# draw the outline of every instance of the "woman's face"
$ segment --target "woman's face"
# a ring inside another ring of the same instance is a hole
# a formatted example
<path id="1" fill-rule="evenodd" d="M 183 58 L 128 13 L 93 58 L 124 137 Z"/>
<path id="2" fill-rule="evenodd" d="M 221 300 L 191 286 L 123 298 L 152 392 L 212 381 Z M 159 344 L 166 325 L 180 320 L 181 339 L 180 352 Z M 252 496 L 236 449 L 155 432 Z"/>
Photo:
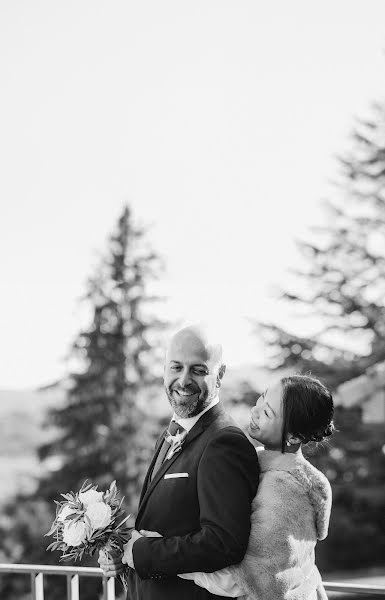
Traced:
<path id="1" fill-rule="evenodd" d="M 282 433 L 283 429 L 282 386 L 280 381 L 266 390 L 258 399 L 255 406 L 251 409 L 251 418 L 248 430 L 249 435 L 267 448 L 276 450 L 281 449 Z"/>

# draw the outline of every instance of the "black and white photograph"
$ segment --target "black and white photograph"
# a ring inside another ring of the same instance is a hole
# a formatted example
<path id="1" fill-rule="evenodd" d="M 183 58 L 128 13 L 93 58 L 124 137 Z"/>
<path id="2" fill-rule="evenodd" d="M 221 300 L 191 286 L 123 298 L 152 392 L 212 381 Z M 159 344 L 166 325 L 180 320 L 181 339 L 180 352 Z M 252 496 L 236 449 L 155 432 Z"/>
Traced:
<path id="1" fill-rule="evenodd" d="M 0 322 L 0 600 L 373 600 L 385 595 L 385 1 L 375 0 L 0 0 L 0 205 L 1 299 Z"/>

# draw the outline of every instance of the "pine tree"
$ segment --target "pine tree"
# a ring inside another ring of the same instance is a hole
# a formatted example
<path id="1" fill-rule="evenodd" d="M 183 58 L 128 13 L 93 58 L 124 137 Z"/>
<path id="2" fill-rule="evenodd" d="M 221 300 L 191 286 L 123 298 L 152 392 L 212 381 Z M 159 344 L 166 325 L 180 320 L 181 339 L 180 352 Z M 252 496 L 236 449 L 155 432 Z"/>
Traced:
<path id="1" fill-rule="evenodd" d="M 336 188 L 337 196 L 327 204 L 329 221 L 327 226 L 312 228 L 317 242 L 300 242 L 299 248 L 306 265 L 304 269 L 295 272 L 295 291 L 287 290 L 282 293 L 281 298 L 302 311 L 305 319 L 312 316 L 322 325 L 311 336 L 292 333 L 275 324 L 260 324 L 256 327 L 263 332 L 266 341 L 272 352 L 270 365 L 274 368 L 290 368 L 317 373 L 333 389 L 343 382 L 364 373 L 368 367 L 385 359 L 385 134 L 385 108 L 375 105 L 372 121 L 358 121 L 352 136 L 353 150 L 340 159 L 341 175 Z"/>
<path id="2" fill-rule="evenodd" d="M 385 523 L 383 518 L 385 507 L 385 455 L 383 451 L 384 429 L 382 424 L 367 424 L 362 422 L 361 407 L 348 408 L 337 406 L 335 412 L 335 421 L 339 429 L 332 439 L 316 448 L 304 446 L 304 451 L 310 461 L 326 475 L 332 485 L 333 502 L 328 537 L 321 543 L 317 545 L 317 564 L 322 573 L 382 567 L 385 548 Z"/>
<path id="3" fill-rule="evenodd" d="M 55 513 L 54 500 L 60 500 L 60 493 L 79 489 L 86 478 L 104 490 L 115 478 L 119 490 L 125 497 L 124 507 L 128 513 L 136 509 L 139 489 L 152 452 L 154 440 L 159 431 L 159 423 L 141 409 L 149 390 L 159 389 L 160 380 L 159 373 L 161 347 L 160 338 L 166 325 L 151 313 L 151 304 L 159 299 L 151 294 L 150 285 L 158 276 L 161 266 L 159 258 L 147 245 L 145 230 L 135 225 L 129 208 L 125 207 L 114 232 L 109 238 L 107 251 L 93 277 L 89 279 L 84 299 L 90 309 L 90 326 L 78 333 L 70 353 L 73 367 L 66 381 L 67 392 L 64 404 L 51 409 L 47 416 L 47 425 L 54 433 L 54 437 L 38 449 L 45 472 L 34 494 L 28 497 L 18 497 L 5 508 L 7 519 L 0 526 L 0 552 L 6 562 L 58 563 L 60 555 L 45 552 L 50 540 L 43 537 L 49 528 Z M 28 583 L 11 577 L 3 580 L 0 594 L 14 598 L 20 598 Z M 58 578 L 47 588 L 47 598 L 58 600 L 64 593 L 65 578 Z M 82 597 L 92 599 L 99 593 L 100 583 L 87 578 L 82 584 Z"/>
<path id="4" fill-rule="evenodd" d="M 118 222 L 116 231 L 110 238 L 108 252 L 95 276 L 89 280 L 86 300 L 92 308 L 92 325 L 80 332 L 73 346 L 73 356 L 80 366 L 69 375 L 70 384 L 64 406 L 52 409 L 48 416 L 48 424 L 55 427 L 58 432 L 57 437 L 40 448 L 40 460 L 53 459 L 61 465 L 41 481 L 37 494 L 48 499 L 57 497 L 58 491 L 78 489 L 86 478 L 104 487 L 116 478 L 119 488 L 129 500 L 133 497 L 142 473 L 149 442 L 146 431 L 147 420 L 140 407 L 146 389 L 160 382 L 155 370 L 159 364 L 159 335 L 163 327 L 161 321 L 148 313 L 148 304 L 156 299 L 149 292 L 148 285 L 157 275 L 160 265 L 158 257 L 145 246 L 144 231 L 133 224 L 130 209 L 126 207 Z"/>
<path id="5" fill-rule="evenodd" d="M 291 332 L 275 324 L 257 324 L 257 331 L 262 331 L 271 353 L 270 368 L 313 373 L 334 391 L 341 383 L 365 373 L 369 367 L 385 360 L 385 107 L 375 106 L 372 121 L 358 121 L 352 136 L 352 150 L 340 160 L 341 174 L 336 190 L 337 194 L 327 205 L 329 224 L 313 229 L 317 241 L 299 243 L 299 247 L 306 267 L 295 272 L 295 290 L 282 291 L 281 298 L 303 315 L 304 320 L 312 317 L 318 328 L 311 336 Z M 338 431 L 318 452 L 310 452 L 309 459 L 327 475 L 333 487 L 333 507 L 328 538 L 317 547 L 318 564 L 323 572 L 341 569 L 355 569 L 380 565 L 385 547 L 384 509 L 385 459 L 383 448 L 383 425 L 370 425 L 362 423 L 360 410 L 357 406 L 350 409 L 338 406 L 334 415 Z"/>

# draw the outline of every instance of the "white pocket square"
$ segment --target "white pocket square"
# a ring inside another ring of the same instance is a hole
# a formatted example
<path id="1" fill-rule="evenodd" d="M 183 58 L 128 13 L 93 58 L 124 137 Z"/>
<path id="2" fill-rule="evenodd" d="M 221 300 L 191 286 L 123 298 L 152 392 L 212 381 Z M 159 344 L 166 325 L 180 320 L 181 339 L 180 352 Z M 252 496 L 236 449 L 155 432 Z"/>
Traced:
<path id="1" fill-rule="evenodd" d="M 185 478 L 189 477 L 189 474 L 184 472 L 180 473 L 172 473 L 166 474 L 164 475 L 164 479 L 179 478 Z"/>

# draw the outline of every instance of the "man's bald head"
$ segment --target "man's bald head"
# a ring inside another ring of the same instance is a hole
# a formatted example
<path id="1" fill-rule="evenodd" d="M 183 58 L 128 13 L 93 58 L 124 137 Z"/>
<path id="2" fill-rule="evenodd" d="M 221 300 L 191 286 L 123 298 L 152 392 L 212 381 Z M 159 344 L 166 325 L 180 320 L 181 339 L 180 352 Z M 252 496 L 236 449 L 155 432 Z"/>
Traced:
<path id="1" fill-rule="evenodd" d="M 223 360 L 222 346 L 209 335 L 208 330 L 199 325 L 193 325 L 179 330 L 171 339 L 167 348 L 164 380 L 166 393 L 173 408 L 180 417 L 193 416 L 198 414 L 208 406 L 216 395 L 225 371 Z"/>
<path id="2" fill-rule="evenodd" d="M 206 328 L 200 325 L 191 325 L 181 329 L 173 335 L 168 344 L 166 354 L 166 358 L 176 350 L 187 348 L 191 351 L 193 351 L 201 356 L 203 360 L 211 363 L 219 368 L 223 363 L 223 351 L 222 346 L 218 341 L 213 339 L 213 337 Z"/>

